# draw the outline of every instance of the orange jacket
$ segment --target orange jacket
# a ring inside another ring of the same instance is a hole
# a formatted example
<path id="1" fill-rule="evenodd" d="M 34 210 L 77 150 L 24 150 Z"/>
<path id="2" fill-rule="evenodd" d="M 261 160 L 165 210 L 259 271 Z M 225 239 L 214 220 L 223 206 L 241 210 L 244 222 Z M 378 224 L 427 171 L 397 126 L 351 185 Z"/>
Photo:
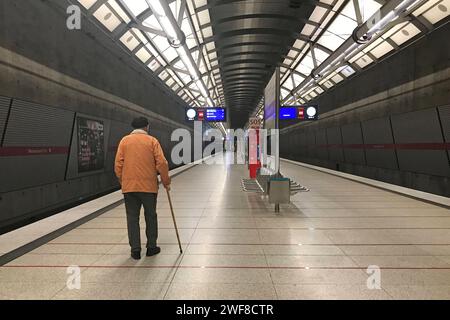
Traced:
<path id="1" fill-rule="evenodd" d="M 135 130 L 129 135 L 124 137 L 119 144 L 115 160 L 115 172 L 120 182 L 123 193 L 135 192 L 158 193 L 158 186 L 157 175 L 159 172 L 163 185 L 170 185 L 170 178 L 168 172 L 168 163 L 163 153 L 161 146 L 157 139 L 149 135 L 143 130 Z"/>

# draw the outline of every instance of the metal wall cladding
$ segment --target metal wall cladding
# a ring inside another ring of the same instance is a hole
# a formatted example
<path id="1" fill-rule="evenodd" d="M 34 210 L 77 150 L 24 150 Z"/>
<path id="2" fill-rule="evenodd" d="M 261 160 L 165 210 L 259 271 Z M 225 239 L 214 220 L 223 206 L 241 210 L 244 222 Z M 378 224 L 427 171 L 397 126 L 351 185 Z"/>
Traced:
<path id="1" fill-rule="evenodd" d="M 62 109 L 50 107 L 33 103 L 18 100 L 14 100 L 12 106 L 8 122 L 8 127 L 5 135 L 4 146 L 18 146 L 39 147 L 56 146 L 60 147 L 69 145 L 74 116 L 74 112 Z"/>
<path id="2" fill-rule="evenodd" d="M 67 148 L 69 145 L 74 113 L 70 111 L 50 107 L 17 100 L 13 100 L 4 140 L 3 147 L 60 147 Z M 11 191 L 36 186 L 43 185 L 64 180 L 65 170 L 68 155 L 64 152 L 53 154 L 27 155 L 0 157 L 0 167 L 2 168 L 0 188 L 1 192 Z"/>
<path id="3" fill-rule="evenodd" d="M 438 108 L 439 111 L 440 121 L 442 125 L 442 129 L 444 137 L 446 143 L 450 143 L 450 106 L 446 106 Z M 450 150 L 447 150 L 449 157 L 450 159 Z"/>
<path id="4" fill-rule="evenodd" d="M 122 138 L 129 134 L 132 130 L 131 126 L 128 124 L 116 121 L 111 121 L 111 127 L 109 141 L 109 145 L 107 150 L 105 167 L 107 171 L 113 171 L 114 167 L 115 156 L 117 151 L 117 148 Z"/>
<path id="5" fill-rule="evenodd" d="M 344 147 L 344 153 L 345 161 L 349 163 L 365 165 L 365 157 L 364 148 L 360 147 L 364 144 L 360 122 L 352 124 L 346 125 L 341 127 Z"/>
<path id="6" fill-rule="evenodd" d="M 326 130 L 323 129 L 316 132 L 316 153 L 319 159 L 327 160 L 328 159 L 327 136 Z"/>
<path id="7" fill-rule="evenodd" d="M 312 130 L 308 130 L 306 134 L 307 146 L 307 154 L 309 158 L 317 158 L 316 151 L 316 132 Z"/>
<path id="8" fill-rule="evenodd" d="M 394 137 L 396 144 L 414 144 L 443 143 L 443 137 L 436 107 L 423 110 L 397 115 L 391 116 L 393 128 Z M 399 164 L 401 170 L 440 176 L 450 176 L 450 169 L 448 156 L 445 150 L 429 150 L 425 148 L 412 146 L 413 149 L 398 149 L 397 152 Z"/>
<path id="9" fill-rule="evenodd" d="M 11 99 L 9 98 L 0 96 L 0 143 L 2 140 L 4 131 L 8 114 L 10 106 Z"/>
<path id="10" fill-rule="evenodd" d="M 326 129 L 326 133 L 328 144 L 329 145 L 328 149 L 330 160 L 333 160 L 337 162 L 344 162 L 344 154 L 343 150 L 341 146 L 342 144 L 342 140 L 341 129 L 338 127 L 331 127 L 333 128 L 328 128 Z"/>
<path id="11" fill-rule="evenodd" d="M 300 157 L 301 156 L 305 157 L 308 156 L 308 152 L 307 147 L 308 147 L 307 140 L 307 136 L 305 132 L 303 132 L 299 134 L 298 145 Z"/>
<path id="12" fill-rule="evenodd" d="M 390 119 L 386 117 L 384 118 L 372 119 L 361 123 L 365 145 L 371 145 L 373 146 L 366 149 L 366 157 L 367 165 L 375 167 L 393 169 L 398 169 L 397 157 L 395 149 L 387 147 L 386 145 L 391 145 L 394 143 L 390 120 Z"/>

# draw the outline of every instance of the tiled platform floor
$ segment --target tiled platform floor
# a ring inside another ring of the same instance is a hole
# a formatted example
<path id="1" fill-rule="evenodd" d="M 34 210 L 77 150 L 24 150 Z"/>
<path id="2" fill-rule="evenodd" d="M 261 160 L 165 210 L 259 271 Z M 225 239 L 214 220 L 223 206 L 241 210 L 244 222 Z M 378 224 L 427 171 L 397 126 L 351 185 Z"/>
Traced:
<path id="1" fill-rule="evenodd" d="M 165 192 L 161 192 L 158 200 L 161 254 L 135 262 L 129 255 L 124 206 L 118 207 L 0 268 L 0 299 L 411 299 L 450 299 L 450 213 L 447 209 L 306 168 L 282 162 L 282 172 L 310 188 L 311 192 L 294 195 L 292 204 L 283 206 L 279 215 L 259 195 L 241 192 L 240 179 L 248 175 L 244 165 L 199 165 L 173 179 L 172 196 L 185 253 L 180 256 Z M 366 285 L 368 277 L 366 269 L 370 264 L 381 267 L 381 289 L 369 290 Z M 81 267 L 81 289 L 69 290 L 66 285 L 69 275 L 66 268 L 72 264 Z"/>

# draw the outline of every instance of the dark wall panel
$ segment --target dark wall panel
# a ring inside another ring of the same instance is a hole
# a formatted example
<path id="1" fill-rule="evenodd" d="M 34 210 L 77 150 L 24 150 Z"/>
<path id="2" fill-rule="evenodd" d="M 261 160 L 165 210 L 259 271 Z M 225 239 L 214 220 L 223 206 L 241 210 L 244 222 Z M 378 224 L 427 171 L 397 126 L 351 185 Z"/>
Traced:
<path id="1" fill-rule="evenodd" d="M 121 139 L 132 131 L 131 125 L 121 122 L 115 121 L 111 121 L 111 127 L 109 141 L 105 167 L 106 171 L 113 171 L 116 152 Z"/>
<path id="2" fill-rule="evenodd" d="M 307 143 L 307 137 L 305 133 L 304 132 L 299 135 L 299 154 L 304 157 L 308 156 Z"/>
<path id="3" fill-rule="evenodd" d="M 363 143 L 362 133 L 360 123 L 356 123 L 354 124 L 346 125 L 342 127 L 342 131 L 343 143 L 345 145 L 362 145 Z M 364 149 L 354 146 L 345 146 L 344 151 L 345 161 L 350 163 L 357 164 L 365 164 L 365 160 Z"/>
<path id="4" fill-rule="evenodd" d="M 22 101 L 14 100 L 11 109 L 3 147 L 22 147 L 19 155 L 11 154 L 7 156 L 0 157 L 0 166 L 2 170 L 0 176 L 0 191 L 5 192 L 60 181 L 64 179 L 67 156 L 67 149 L 69 145 L 74 113 L 66 110 L 44 106 Z M 43 148 L 36 150 L 31 148 Z"/>
<path id="5" fill-rule="evenodd" d="M 74 113 L 67 110 L 45 106 L 18 100 L 14 100 L 12 106 L 10 114 L 4 142 L 4 146 L 50 147 L 66 147 L 69 145 L 73 119 Z"/>
<path id="6" fill-rule="evenodd" d="M 307 153 L 308 157 L 312 158 L 316 158 L 316 135 L 315 131 L 311 130 L 309 130 L 306 135 L 307 149 Z"/>
<path id="7" fill-rule="evenodd" d="M 316 145 L 317 151 L 316 151 L 318 158 L 326 160 L 327 158 L 328 160 L 328 150 L 326 146 L 327 144 L 327 134 L 326 130 L 323 129 L 316 132 Z"/>
<path id="8" fill-rule="evenodd" d="M 396 154 L 394 148 L 384 147 L 387 145 L 392 145 L 394 142 L 391 128 L 390 119 L 386 117 L 387 118 L 381 118 L 365 121 L 361 123 L 363 132 L 364 141 L 366 145 L 369 145 L 366 151 L 366 155 L 367 165 L 375 167 L 395 169 L 398 169 Z"/>
<path id="9" fill-rule="evenodd" d="M 10 105 L 11 99 L 9 98 L 0 96 L 0 143 L 2 140 L 4 131 Z"/>
<path id="10" fill-rule="evenodd" d="M 444 137 L 446 143 L 450 143 L 450 106 L 446 106 L 438 108 L 439 111 L 440 121 L 442 125 L 442 129 Z M 450 158 L 450 150 L 447 150 L 449 158 Z"/>
<path id="11" fill-rule="evenodd" d="M 342 141 L 341 130 L 339 127 L 332 127 L 326 129 L 327 140 L 329 145 L 328 151 L 329 151 L 330 160 L 332 160 L 338 162 L 344 162 L 344 155 L 343 150 L 340 146 L 342 145 Z"/>
<path id="12" fill-rule="evenodd" d="M 448 156 L 444 150 L 429 150 L 420 144 L 436 143 L 441 144 L 444 142 L 436 108 L 433 108 L 392 116 L 392 122 L 395 140 L 396 144 L 415 144 L 409 149 L 401 149 L 397 150 L 400 169 L 402 170 L 422 173 L 441 176 L 450 176 L 450 169 L 448 161 Z"/>

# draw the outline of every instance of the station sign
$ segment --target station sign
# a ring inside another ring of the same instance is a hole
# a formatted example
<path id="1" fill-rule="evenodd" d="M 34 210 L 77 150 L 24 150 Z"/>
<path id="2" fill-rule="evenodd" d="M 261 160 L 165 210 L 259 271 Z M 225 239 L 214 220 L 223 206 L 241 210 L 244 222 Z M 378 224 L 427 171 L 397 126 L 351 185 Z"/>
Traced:
<path id="1" fill-rule="evenodd" d="M 290 120 L 307 121 L 311 121 L 318 120 L 318 105 L 310 105 L 308 106 L 284 106 L 280 107 L 279 112 L 279 120 Z"/>
<path id="2" fill-rule="evenodd" d="M 226 122 L 226 109 L 224 108 L 187 108 L 186 111 L 186 120 L 189 121 L 196 121 L 217 122 Z"/>
<path id="3" fill-rule="evenodd" d="M 253 117 L 249 119 L 249 128 L 252 129 L 260 129 L 262 126 L 262 119 L 258 117 Z"/>

